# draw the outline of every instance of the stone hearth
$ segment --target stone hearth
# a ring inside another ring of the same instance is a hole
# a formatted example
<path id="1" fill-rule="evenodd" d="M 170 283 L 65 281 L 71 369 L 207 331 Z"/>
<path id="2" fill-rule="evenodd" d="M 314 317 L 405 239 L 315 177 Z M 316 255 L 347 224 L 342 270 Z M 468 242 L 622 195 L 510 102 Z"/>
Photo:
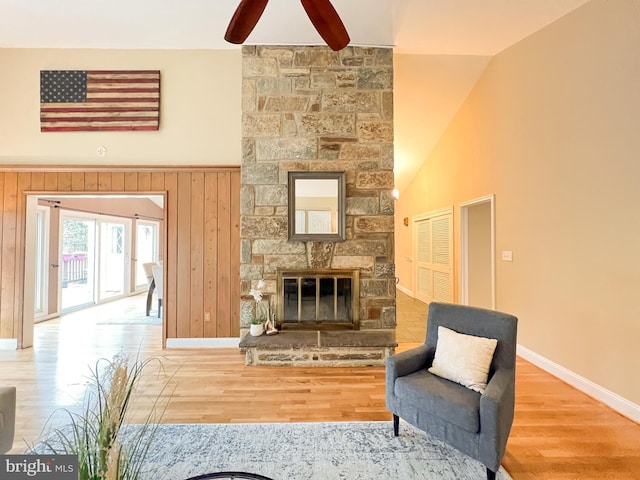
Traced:
<path id="1" fill-rule="evenodd" d="M 333 366 L 383 366 L 387 357 L 392 354 L 396 345 L 394 331 L 285 331 L 273 336 L 264 335 L 257 337 L 246 335 L 241 339 L 240 346 L 246 353 L 246 365 Z"/>

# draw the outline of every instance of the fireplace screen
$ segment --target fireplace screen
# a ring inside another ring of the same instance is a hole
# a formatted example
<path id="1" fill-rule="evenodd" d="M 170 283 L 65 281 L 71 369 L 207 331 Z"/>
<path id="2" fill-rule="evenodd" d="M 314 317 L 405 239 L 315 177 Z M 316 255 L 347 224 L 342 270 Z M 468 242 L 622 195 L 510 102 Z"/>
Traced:
<path id="1" fill-rule="evenodd" d="M 357 285 L 358 271 L 325 271 L 321 274 L 317 271 L 291 272 L 293 271 L 279 272 L 279 323 L 285 328 L 315 329 L 322 328 L 358 328 L 357 315 L 358 310 Z"/>

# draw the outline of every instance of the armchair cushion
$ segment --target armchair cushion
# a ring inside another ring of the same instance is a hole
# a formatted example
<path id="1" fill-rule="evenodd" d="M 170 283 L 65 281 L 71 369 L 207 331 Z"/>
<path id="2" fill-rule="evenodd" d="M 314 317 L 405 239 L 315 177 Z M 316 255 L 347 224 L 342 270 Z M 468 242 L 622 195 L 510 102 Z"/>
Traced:
<path id="1" fill-rule="evenodd" d="M 400 399 L 429 414 L 440 418 L 460 427 L 469 432 L 474 433 L 478 432 L 480 428 L 480 394 L 461 385 L 431 374 L 426 370 L 422 369 L 414 373 L 398 378 L 395 383 L 395 395 Z"/>
<path id="2" fill-rule="evenodd" d="M 458 383 L 482 394 L 486 388 L 489 371 L 497 344 L 497 340 L 483 337 L 463 334 L 439 325 L 435 357 L 429 372 L 444 378 Z"/>

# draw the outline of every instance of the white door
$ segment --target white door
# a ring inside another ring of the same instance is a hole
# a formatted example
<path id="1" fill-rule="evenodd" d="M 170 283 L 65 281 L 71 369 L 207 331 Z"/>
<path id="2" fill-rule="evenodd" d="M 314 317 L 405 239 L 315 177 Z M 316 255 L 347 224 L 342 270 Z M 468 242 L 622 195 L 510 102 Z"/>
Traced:
<path id="1" fill-rule="evenodd" d="M 34 307 L 34 317 L 36 320 L 48 315 L 48 295 L 49 253 L 49 233 L 50 227 L 49 220 L 49 215 L 50 209 L 42 206 L 37 206 L 36 214 L 35 263 Z"/>
<path id="2" fill-rule="evenodd" d="M 60 287 L 60 305 L 63 312 L 88 306 L 96 303 L 95 286 L 96 230 L 97 221 L 63 209 L 60 214 L 60 259 L 59 263 Z"/>
<path id="3" fill-rule="evenodd" d="M 136 224 L 135 263 L 136 261 L 135 280 L 135 290 L 139 291 L 148 290 L 147 277 L 143 267 L 144 263 L 158 262 L 159 256 L 159 222 L 147 220 L 138 220 Z"/>
<path id="4" fill-rule="evenodd" d="M 131 221 L 127 219 L 107 218 L 99 222 L 100 237 L 99 246 L 99 278 L 98 301 L 124 296 L 129 291 L 130 273 L 130 231 Z"/>
<path id="5" fill-rule="evenodd" d="M 452 231 L 453 227 L 452 216 L 452 208 L 414 218 L 414 258 L 416 259 L 414 275 L 415 279 L 415 298 L 427 303 L 434 301 L 453 303 L 453 258 Z"/>

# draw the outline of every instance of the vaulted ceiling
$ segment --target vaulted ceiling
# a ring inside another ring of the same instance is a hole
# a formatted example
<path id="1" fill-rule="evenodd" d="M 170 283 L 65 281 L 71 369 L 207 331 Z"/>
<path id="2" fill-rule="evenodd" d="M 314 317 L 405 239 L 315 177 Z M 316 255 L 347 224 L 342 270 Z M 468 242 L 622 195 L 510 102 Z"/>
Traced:
<path id="1" fill-rule="evenodd" d="M 331 0 L 351 36 L 351 45 L 394 46 L 396 56 L 396 186 L 405 187 L 437 141 L 492 56 L 544 27 L 589 0 Z M 0 48 L 98 48 L 121 49 L 226 49 L 239 47 L 225 42 L 222 36 L 240 0 L 0 0 Z M 247 40 L 247 44 L 322 44 L 322 39 L 315 31 L 298 0 L 270 0 L 257 26 Z M 425 80 L 419 84 L 403 84 L 402 71 L 409 68 L 418 70 Z M 423 111 L 418 120 L 403 113 Z"/>

